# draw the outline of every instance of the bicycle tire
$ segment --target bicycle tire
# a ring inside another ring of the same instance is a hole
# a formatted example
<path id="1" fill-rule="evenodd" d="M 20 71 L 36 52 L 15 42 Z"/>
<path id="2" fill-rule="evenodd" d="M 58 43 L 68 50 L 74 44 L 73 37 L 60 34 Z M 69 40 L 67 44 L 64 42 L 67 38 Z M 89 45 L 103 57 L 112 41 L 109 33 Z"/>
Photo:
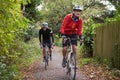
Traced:
<path id="1" fill-rule="evenodd" d="M 47 70 L 47 62 L 45 58 L 45 70 Z"/>
<path id="2" fill-rule="evenodd" d="M 74 69 L 74 73 L 75 74 L 71 75 L 71 70 L 69 74 L 70 75 L 70 79 L 73 80 L 77 79 L 76 78 L 76 55 L 73 53 L 71 53 L 71 59 L 75 59 L 73 60 L 74 62 L 74 66 L 73 71 Z M 70 60 L 70 64 L 73 64 L 71 62 Z"/>
<path id="3" fill-rule="evenodd" d="M 48 52 L 46 52 L 45 59 L 45 70 L 47 70 L 48 62 L 48 55 L 49 57 Z"/>
<path id="4" fill-rule="evenodd" d="M 46 58 L 47 62 L 47 67 L 49 64 L 49 52 L 47 52 L 46 54 L 47 56 L 47 60 Z"/>

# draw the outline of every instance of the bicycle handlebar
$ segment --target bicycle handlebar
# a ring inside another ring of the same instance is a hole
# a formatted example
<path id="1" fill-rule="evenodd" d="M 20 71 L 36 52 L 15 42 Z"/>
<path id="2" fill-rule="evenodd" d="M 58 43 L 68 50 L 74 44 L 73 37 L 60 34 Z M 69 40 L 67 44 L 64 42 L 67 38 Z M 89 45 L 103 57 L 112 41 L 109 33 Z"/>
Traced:
<path id="1" fill-rule="evenodd" d="M 62 37 L 65 39 L 66 39 L 70 40 L 70 44 L 71 42 L 71 40 L 76 40 L 75 38 L 71 38 L 64 36 Z M 82 45 L 82 41 L 80 41 L 80 47 Z"/>

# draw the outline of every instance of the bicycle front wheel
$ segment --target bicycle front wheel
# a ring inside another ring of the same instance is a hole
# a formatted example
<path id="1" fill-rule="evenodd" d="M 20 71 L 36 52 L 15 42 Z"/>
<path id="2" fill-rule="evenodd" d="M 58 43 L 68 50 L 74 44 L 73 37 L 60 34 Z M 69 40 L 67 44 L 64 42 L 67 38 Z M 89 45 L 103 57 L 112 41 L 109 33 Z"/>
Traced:
<path id="1" fill-rule="evenodd" d="M 45 59 L 45 70 L 47 70 L 47 61 Z"/>
<path id="2" fill-rule="evenodd" d="M 49 60 L 49 56 L 48 52 L 46 52 L 45 61 L 45 70 L 47 70 L 47 67 L 49 62 L 48 58 Z"/>
<path id="3" fill-rule="evenodd" d="M 71 53 L 70 60 L 70 64 L 69 68 L 70 66 L 70 71 L 69 75 L 71 80 L 75 80 L 76 76 L 76 55 L 73 53 Z"/>

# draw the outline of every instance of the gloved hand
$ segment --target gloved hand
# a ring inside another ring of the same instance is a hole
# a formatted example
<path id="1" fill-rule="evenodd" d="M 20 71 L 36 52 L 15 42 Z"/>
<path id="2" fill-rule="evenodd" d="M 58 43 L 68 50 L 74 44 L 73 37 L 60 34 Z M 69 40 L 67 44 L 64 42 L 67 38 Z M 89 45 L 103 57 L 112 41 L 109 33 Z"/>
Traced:
<path id="1" fill-rule="evenodd" d="M 62 36 L 66 36 L 60 32 L 59 33 L 59 38 L 63 37 L 62 38 L 64 37 Z"/>
<path id="2" fill-rule="evenodd" d="M 80 41 L 80 45 L 82 45 L 83 41 L 83 38 L 81 34 L 79 37 Z"/>

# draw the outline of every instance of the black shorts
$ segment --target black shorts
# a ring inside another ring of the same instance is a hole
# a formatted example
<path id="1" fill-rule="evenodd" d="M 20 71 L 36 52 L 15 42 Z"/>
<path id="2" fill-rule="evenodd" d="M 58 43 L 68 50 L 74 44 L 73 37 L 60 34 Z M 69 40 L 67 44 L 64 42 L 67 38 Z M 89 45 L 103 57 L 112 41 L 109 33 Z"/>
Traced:
<path id="1" fill-rule="evenodd" d="M 66 38 L 70 38 L 71 39 L 71 43 L 72 45 L 76 45 L 77 47 L 77 35 L 73 34 L 71 35 L 66 35 L 65 34 Z M 63 38 L 62 45 L 64 47 L 66 46 L 69 45 L 69 40 L 66 40 L 66 42 Z"/>
<path id="2" fill-rule="evenodd" d="M 42 46 L 45 47 L 47 45 L 50 49 L 52 46 L 52 45 L 50 41 L 43 41 Z"/>

